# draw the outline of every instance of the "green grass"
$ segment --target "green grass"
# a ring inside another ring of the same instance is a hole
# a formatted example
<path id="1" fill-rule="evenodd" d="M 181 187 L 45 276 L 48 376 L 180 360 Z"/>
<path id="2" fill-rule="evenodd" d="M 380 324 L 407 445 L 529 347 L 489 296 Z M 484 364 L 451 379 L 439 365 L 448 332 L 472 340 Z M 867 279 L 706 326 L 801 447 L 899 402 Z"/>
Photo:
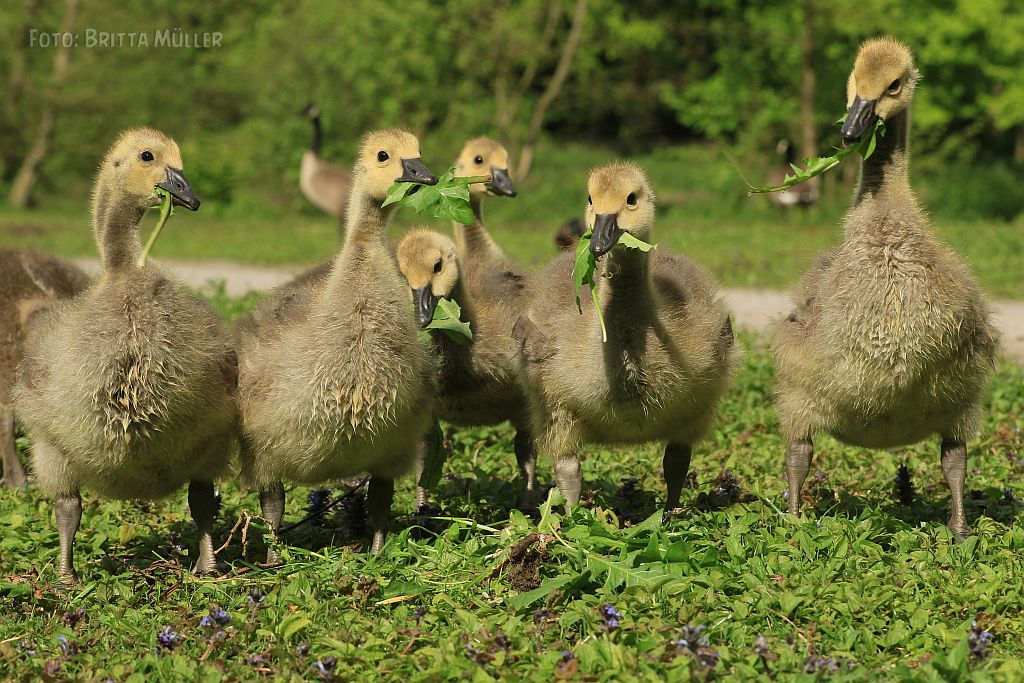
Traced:
<path id="1" fill-rule="evenodd" d="M 954 545 L 944 525 L 949 506 L 935 442 L 891 453 L 860 450 L 820 438 L 804 514 L 798 521 L 783 515 L 783 444 L 774 427 L 772 369 L 756 337 L 744 337 L 749 353 L 722 410 L 718 429 L 695 453 L 693 487 L 684 491 L 684 509 L 662 525 L 656 513 L 663 493 L 657 446 L 584 449 L 585 506 L 566 518 L 549 509 L 537 520 L 508 508 L 515 497 L 511 432 L 508 428 L 454 431 L 446 474 L 434 496 L 442 512 L 433 518 L 408 516 L 414 498 L 411 480 L 399 485 L 390 540 L 380 557 L 366 556 L 358 495 L 321 526 L 302 525 L 283 539 L 284 566 L 265 570 L 255 563 L 265 552 L 262 522 L 253 519 L 244 551 L 237 531 L 219 556 L 229 573 L 218 579 L 195 580 L 186 572 L 195 546 L 183 492 L 162 503 L 104 502 L 88 495 L 77 547 L 81 586 L 65 591 L 53 585 L 57 540 L 51 504 L 34 491 L 0 491 L 0 679 L 251 680 L 264 673 L 285 680 L 317 680 L 316 662 L 336 660 L 332 673 L 339 680 L 705 680 L 821 680 L 825 673 L 804 673 L 810 655 L 843 661 L 835 680 L 1019 680 L 1024 674 L 1024 520 L 1020 517 L 1024 463 L 1024 370 L 1006 366 L 992 382 L 981 438 L 969 445 L 968 517 L 978 535 Z M 222 544 L 243 512 L 258 513 L 257 497 L 230 480 L 222 484 L 224 507 L 214 538 Z M 712 666 L 705 669 L 679 641 L 686 625 L 705 625 Z M 968 629 L 974 620 L 994 635 L 988 658 L 973 658 L 967 650 Z M 917 494 L 911 506 L 896 502 L 893 481 L 900 463 L 907 463 Z M 286 523 L 302 518 L 308 488 L 290 487 Z M 180 635 L 180 646 L 159 654 L 156 635 L 168 626 Z M 229 612 L 230 624 L 207 628 L 199 622 L 216 607 Z M 513 556 L 517 543 L 532 533 L 544 533 L 545 542 Z M 609 628 L 598 610 L 608 603 L 622 615 L 617 628 Z M 186 554 L 173 550 L 169 534 L 178 534 Z M 767 639 L 765 658 L 754 651 L 759 636 Z M 540 481 L 551 483 L 550 465 L 542 462 Z M 248 602 L 253 588 L 265 596 L 256 607 Z"/>
<path id="2" fill-rule="evenodd" d="M 709 268 L 724 285 L 787 288 L 807 269 L 813 255 L 841 240 L 841 220 L 853 183 L 850 164 L 827 176 L 821 205 L 806 211 L 779 212 L 764 196 L 749 197 L 735 167 L 716 149 L 693 146 L 664 149 L 636 159 L 649 173 L 660 203 L 653 240 L 685 253 Z M 317 261 L 335 252 L 339 233 L 335 221 L 318 214 L 299 197 L 293 197 L 288 210 L 249 195 L 228 207 L 207 202 L 196 215 L 180 210 L 161 237 L 154 254 L 159 258 L 232 260 L 264 264 L 303 264 Z M 600 148 L 571 145 L 543 148 L 532 174 L 515 200 L 494 199 L 485 204 L 486 218 L 492 234 L 509 254 L 530 267 L 540 266 L 555 254 L 553 233 L 565 220 L 582 215 L 586 200 L 585 182 L 588 169 L 615 159 L 615 154 Z M 966 259 L 985 290 L 996 297 L 1024 298 L 1024 281 L 1019 264 L 1024 261 L 1024 214 L 1009 222 L 999 219 L 962 219 L 942 210 L 935 217 L 934 231 Z M 96 256 L 85 202 L 62 200 L 29 212 L 0 207 L 0 236 L 5 246 L 30 247 L 73 256 Z M 942 208 L 941 168 L 931 174 L 922 173 L 921 193 L 927 206 Z M 391 232 L 395 238 L 410 226 L 428 224 L 448 233 L 448 224 L 426 221 L 406 211 L 398 213 Z M 767 174 L 766 167 L 742 161 L 746 173 L 755 179 Z M 147 218 L 147 230 L 155 218 Z"/>

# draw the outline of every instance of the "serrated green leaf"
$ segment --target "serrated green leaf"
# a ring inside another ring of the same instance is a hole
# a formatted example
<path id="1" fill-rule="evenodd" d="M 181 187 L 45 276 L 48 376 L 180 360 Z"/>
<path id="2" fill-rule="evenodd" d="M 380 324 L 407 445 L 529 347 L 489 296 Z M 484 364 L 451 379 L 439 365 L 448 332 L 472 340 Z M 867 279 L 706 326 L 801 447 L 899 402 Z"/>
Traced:
<path id="1" fill-rule="evenodd" d="M 607 332 L 602 310 L 597 293 L 595 276 L 596 268 L 596 258 L 589 249 L 592 236 L 592 230 L 587 230 L 580 238 L 576 253 L 572 274 L 578 310 L 582 315 L 582 307 L 580 292 L 584 285 L 589 285 L 602 332 L 602 341 L 607 342 Z M 627 248 L 638 249 L 644 252 L 648 252 L 656 246 L 640 240 L 628 232 L 623 231 L 619 238 L 617 244 Z"/>
<path id="2" fill-rule="evenodd" d="M 643 241 L 628 232 L 623 232 L 617 243 L 628 248 L 637 249 L 643 252 L 649 252 L 657 246 Z"/>
<path id="3" fill-rule="evenodd" d="M 465 345 L 473 341 L 473 334 L 469 323 L 461 321 L 461 309 L 457 302 L 449 298 L 441 298 L 435 307 L 432 321 L 424 328 L 441 330 L 447 336 L 461 345 Z"/>
<path id="4" fill-rule="evenodd" d="M 474 218 L 470 203 L 468 184 L 488 181 L 491 176 L 454 177 L 454 165 L 439 177 L 437 184 L 430 186 L 421 185 L 414 183 L 394 183 L 381 207 L 395 204 L 408 207 L 418 214 L 425 215 L 435 218 L 454 220 L 466 224 L 473 224 Z"/>
<path id="5" fill-rule="evenodd" d="M 544 580 L 539 587 L 533 590 L 510 597 L 506 602 L 515 609 L 521 609 L 545 597 L 554 591 L 564 586 L 575 578 L 573 575 L 564 575 Z"/>
<path id="6" fill-rule="evenodd" d="M 854 153 L 860 153 L 864 159 L 868 159 L 875 150 L 877 143 L 877 137 L 884 136 L 885 132 L 885 125 L 882 119 L 878 118 L 869 135 L 865 135 L 858 144 L 837 149 L 833 155 L 829 156 L 805 158 L 803 161 L 804 169 L 790 163 L 795 175 L 785 175 L 783 182 L 777 185 L 767 186 L 753 186 L 748 184 L 749 194 L 756 194 L 783 191 L 820 175 L 839 165 L 845 159 Z M 845 115 L 839 122 L 846 120 Z"/>

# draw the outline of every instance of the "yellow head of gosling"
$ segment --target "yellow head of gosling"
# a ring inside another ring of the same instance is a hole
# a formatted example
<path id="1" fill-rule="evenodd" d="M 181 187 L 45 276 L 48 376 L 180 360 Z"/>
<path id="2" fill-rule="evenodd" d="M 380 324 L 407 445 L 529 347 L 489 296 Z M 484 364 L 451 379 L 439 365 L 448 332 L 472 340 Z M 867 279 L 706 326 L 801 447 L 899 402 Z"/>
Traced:
<path id="1" fill-rule="evenodd" d="M 859 49 L 847 86 L 848 114 L 842 128 L 842 136 L 845 143 L 855 142 L 874 125 L 876 118 L 887 120 L 905 109 L 909 104 L 919 76 L 910 51 L 907 46 L 889 37 L 881 37 L 865 41 Z"/>
<path id="2" fill-rule="evenodd" d="M 455 177 L 464 177 L 490 175 L 492 180 L 482 183 L 475 183 L 469 186 L 471 194 L 478 196 L 489 195 L 493 196 L 516 197 L 519 192 L 510 178 L 508 152 L 501 144 L 488 137 L 480 137 L 469 141 L 465 144 L 456 163 Z"/>
<path id="3" fill-rule="evenodd" d="M 147 128 L 136 128 L 124 131 L 116 140 L 101 163 L 99 174 L 103 182 L 97 183 L 96 192 L 112 192 L 120 195 L 124 202 L 142 209 L 159 205 L 161 200 L 154 192 L 155 188 L 161 188 L 171 193 L 174 204 L 184 206 L 194 211 L 199 208 L 200 202 L 184 175 L 180 150 L 174 140 L 159 131 Z"/>
<path id="4" fill-rule="evenodd" d="M 433 185 L 437 183 L 437 178 L 424 163 L 420 157 L 420 146 L 416 136 L 405 131 L 394 129 L 372 131 L 364 136 L 354 170 L 356 182 L 360 182 L 367 195 L 376 200 L 386 199 L 388 190 L 395 182 L 411 182 L 426 185 Z"/>
<path id="5" fill-rule="evenodd" d="M 416 322 L 420 327 L 424 327 L 431 322 L 438 300 L 452 295 L 459 277 L 459 270 L 456 254 L 456 244 L 449 238 L 436 232 L 423 229 L 417 229 L 406 234 L 397 247 L 396 253 L 399 269 L 409 286 L 412 293 Z"/>
<path id="6" fill-rule="evenodd" d="M 586 211 L 587 226 L 592 232 L 590 247 L 592 253 L 599 258 L 616 245 L 623 233 L 627 232 L 642 240 L 648 240 L 655 213 L 655 198 L 645 172 L 633 163 L 616 163 L 592 169 L 588 181 L 588 205 Z"/>

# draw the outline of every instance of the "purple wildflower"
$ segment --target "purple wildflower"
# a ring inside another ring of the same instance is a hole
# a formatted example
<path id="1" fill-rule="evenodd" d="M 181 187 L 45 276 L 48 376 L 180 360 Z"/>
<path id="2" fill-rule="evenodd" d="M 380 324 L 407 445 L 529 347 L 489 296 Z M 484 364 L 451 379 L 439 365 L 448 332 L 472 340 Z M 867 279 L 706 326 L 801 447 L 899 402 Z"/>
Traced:
<path id="1" fill-rule="evenodd" d="M 160 654 L 172 651 L 181 644 L 181 638 L 179 634 L 169 626 L 165 626 L 163 630 L 157 634 L 157 653 Z"/>
<path id="2" fill-rule="evenodd" d="M 620 612 L 611 604 L 606 604 L 599 608 L 599 613 L 603 621 L 603 627 L 608 632 L 612 632 L 616 630 L 620 627 L 620 620 L 623 618 Z"/>
<path id="3" fill-rule="evenodd" d="M 326 658 L 314 662 L 311 666 L 315 674 L 321 679 L 331 681 L 337 680 L 334 670 L 337 662 L 336 658 L 332 657 L 324 657 Z"/>
<path id="4" fill-rule="evenodd" d="M 989 632 L 979 625 L 977 621 L 973 621 L 968 632 L 968 643 L 971 659 L 980 660 L 987 658 L 989 654 L 989 648 L 994 638 L 993 634 Z"/>
<path id="5" fill-rule="evenodd" d="M 717 666 L 720 656 L 717 650 L 711 647 L 708 638 L 705 634 L 706 626 L 702 625 L 693 626 L 688 625 L 683 628 L 679 638 L 671 642 L 677 651 L 686 654 L 691 657 L 704 669 L 711 669 Z"/>
<path id="6" fill-rule="evenodd" d="M 328 488 L 318 488 L 310 491 L 307 497 L 307 514 L 311 519 L 311 523 L 316 526 L 323 526 L 323 517 L 332 494 L 332 490 Z"/>

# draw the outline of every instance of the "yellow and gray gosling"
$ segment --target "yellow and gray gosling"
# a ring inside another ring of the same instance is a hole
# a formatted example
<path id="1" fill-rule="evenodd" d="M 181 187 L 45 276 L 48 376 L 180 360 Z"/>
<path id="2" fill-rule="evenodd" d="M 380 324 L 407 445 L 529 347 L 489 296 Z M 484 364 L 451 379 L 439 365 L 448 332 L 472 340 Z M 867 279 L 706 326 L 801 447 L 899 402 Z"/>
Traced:
<path id="1" fill-rule="evenodd" d="M 101 163 L 94 188 L 92 210 L 94 234 L 103 265 L 99 278 L 78 297 L 56 303 L 32 322 L 15 393 L 15 406 L 30 435 L 35 484 L 55 499 L 60 545 L 59 574 L 74 581 L 73 541 L 82 517 L 81 488 L 110 498 L 149 499 L 167 496 L 188 482 L 189 506 L 199 534 L 199 555 L 194 571 L 202 575 L 217 571 L 212 542 L 215 507 L 213 480 L 226 469 L 237 428 L 236 357 L 218 316 L 154 263 L 137 266 L 140 249 L 138 226 L 145 211 L 161 200 L 153 194 L 156 187 L 170 191 L 176 203 L 195 210 L 200 204 L 184 175 L 179 147 L 172 139 L 155 130 L 140 128 L 122 132 Z"/>
<path id="2" fill-rule="evenodd" d="M 582 316 L 577 307 L 571 276 L 575 254 L 565 253 L 540 272 L 527 278 L 526 312 L 516 326 L 515 336 L 522 341 L 520 375 L 529 403 L 532 424 L 539 454 L 554 461 L 557 484 L 570 506 L 579 503 L 582 487 L 579 453 L 584 443 L 619 444 L 666 440 L 663 463 L 667 488 L 666 509 L 677 507 L 693 449 L 713 425 L 717 406 L 733 375 L 736 353 L 730 321 L 713 280 L 703 268 L 661 246 L 649 253 L 616 245 L 623 231 L 648 241 L 655 216 L 655 197 L 644 172 L 634 164 L 619 163 L 593 169 L 588 180 L 587 225 L 593 232 L 590 249 L 599 259 L 598 295 L 609 335 L 605 344 L 588 288 L 581 292 Z"/>
<path id="3" fill-rule="evenodd" d="M 811 465 L 814 433 L 826 432 L 846 443 L 873 448 L 888 448 L 916 443 L 937 433 L 941 439 L 941 466 L 952 497 L 949 528 L 961 538 L 970 533 L 962 505 L 966 468 L 966 440 L 976 432 L 982 411 L 982 395 L 992 371 L 997 349 L 997 335 L 990 323 L 988 310 L 974 279 L 955 253 L 931 234 L 928 221 L 911 188 L 908 175 L 910 105 L 919 78 L 909 48 L 889 37 L 863 42 L 847 84 L 848 115 L 841 133 L 846 144 L 872 132 L 877 118 L 884 119 L 887 131 L 871 157 L 863 162 L 855 200 L 844 221 L 844 239 L 840 245 L 821 255 L 794 292 L 795 309 L 775 330 L 773 349 L 777 367 L 781 431 L 788 442 L 786 458 L 790 513 L 799 513 L 802 487 Z"/>

